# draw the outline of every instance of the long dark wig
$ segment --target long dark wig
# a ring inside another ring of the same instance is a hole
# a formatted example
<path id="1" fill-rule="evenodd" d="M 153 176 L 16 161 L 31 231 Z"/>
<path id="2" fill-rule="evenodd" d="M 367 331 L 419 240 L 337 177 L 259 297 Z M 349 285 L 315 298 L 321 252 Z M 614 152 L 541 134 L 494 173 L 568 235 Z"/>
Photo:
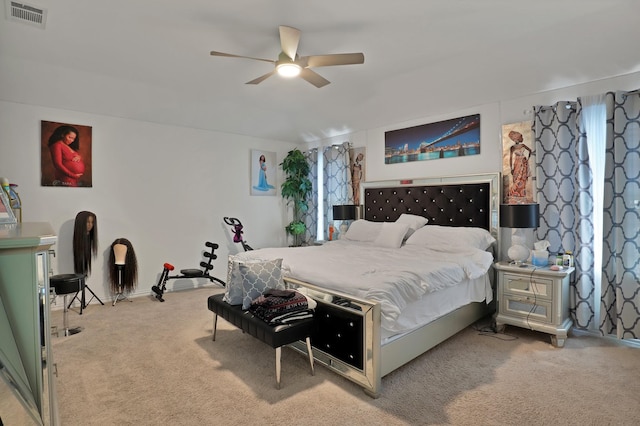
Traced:
<path id="1" fill-rule="evenodd" d="M 125 260 L 125 263 L 122 268 L 122 291 L 130 291 L 135 289 L 137 281 L 137 261 L 134 249 L 130 241 L 124 238 L 118 238 L 111 244 L 111 248 L 109 254 L 109 275 L 110 287 L 113 293 L 120 293 L 119 282 L 119 270 L 115 263 L 115 254 L 113 249 L 115 245 L 120 244 L 125 245 L 127 248 Z"/>
<path id="2" fill-rule="evenodd" d="M 74 263 L 74 267 L 75 273 L 87 276 L 91 273 L 91 264 L 92 258 L 96 257 L 97 253 L 98 239 L 97 218 L 94 213 L 87 211 L 81 211 L 76 215 L 74 227 L 73 245 Z M 89 218 L 93 218 L 93 225 L 91 230 L 87 230 L 87 225 Z"/>

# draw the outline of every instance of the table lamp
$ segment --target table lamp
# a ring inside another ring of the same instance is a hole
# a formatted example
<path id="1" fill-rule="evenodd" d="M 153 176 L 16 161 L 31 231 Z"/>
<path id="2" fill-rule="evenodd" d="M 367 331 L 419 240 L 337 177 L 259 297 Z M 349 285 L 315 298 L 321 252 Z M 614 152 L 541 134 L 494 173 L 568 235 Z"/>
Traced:
<path id="1" fill-rule="evenodd" d="M 512 264 L 523 265 L 530 255 L 530 249 L 526 245 L 527 240 L 525 230 L 530 229 L 536 229 L 539 225 L 539 204 L 502 204 L 500 207 L 500 227 L 512 228 L 511 246 L 508 250 L 507 254 L 510 259 Z"/>
<path id="2" fill-rule="evenodd" d="M 338 220 L 342 222 L 339 227 L 339 232 L 341 236 L 345 234 L 348 228 L 348 222 L 359 219 L 361 216 L 361 209 L 359 205 L 349 204 L 342 205 L 333 205 L 333 219 L 334 221 Z"/>

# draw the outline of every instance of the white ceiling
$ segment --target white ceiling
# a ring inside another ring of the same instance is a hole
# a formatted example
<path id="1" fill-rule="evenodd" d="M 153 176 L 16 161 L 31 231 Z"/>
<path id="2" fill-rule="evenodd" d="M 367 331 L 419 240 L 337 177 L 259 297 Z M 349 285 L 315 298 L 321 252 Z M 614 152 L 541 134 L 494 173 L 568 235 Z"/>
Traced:
<path id="1" fill-rule="evenodd" d="M 25 2 L 48 10 L 45 29 L 0 19 L 0 60 L 23 66 L 26 78 L 51 79 L 49 88 L 24 100 L 14 84 L 0 84 L 0 99 L 94 113 L 294 142 L 308 141 L 450 112 L 561 87 L 639 71 L 640 0 L 321 0 L 231 0 L 108 0 L 30 0 Z M 257 86 L 244 83 L 272 70 L 270 63 L 244 59 L 211 57 L 210 50 L 275 60 L 280 52 L 278 25 L 290 25 L 302 30 L 299 55 L 364 52 L 365 64 L 314 69 L 332 83 L 319 89 L 301 79 L 285 80 L 275 75 Z M 73 96 L 60 96 L 63 90 L 54 86 L 66 82 L 64 75 L 73 76 Z M 4 83 L 22 81 L 3 74 Z"/>

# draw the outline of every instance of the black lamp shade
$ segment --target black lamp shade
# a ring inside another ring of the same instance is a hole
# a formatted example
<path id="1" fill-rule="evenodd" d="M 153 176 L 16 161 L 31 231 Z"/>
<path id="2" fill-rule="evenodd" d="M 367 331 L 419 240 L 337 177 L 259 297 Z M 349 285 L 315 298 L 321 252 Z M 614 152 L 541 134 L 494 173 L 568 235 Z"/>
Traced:
<path id="1" fill-rule="evenodd" d="M 539 224 L 539 204 L 502 204 L 500 207 L 500 226 L 510 228 L 538 228 Z"/>
<path id="2" fill-rule="evenodd" d="M 358 217 L 358 211 L 359 205 L 353 205 L 348 204 L 344 205 L 333 205 L 333 220 L 356 220 Z"/>

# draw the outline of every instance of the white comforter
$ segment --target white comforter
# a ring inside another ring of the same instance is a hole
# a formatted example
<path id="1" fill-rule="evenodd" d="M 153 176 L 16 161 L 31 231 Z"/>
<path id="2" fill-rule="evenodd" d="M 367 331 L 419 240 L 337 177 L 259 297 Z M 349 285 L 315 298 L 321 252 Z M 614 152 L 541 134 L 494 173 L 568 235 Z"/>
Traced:
<path id="1" fill-rule="evenodd" d="M 338 240 L 316 246 L 289 248 L 268 248 L 240 253 L 238 257 L 242 259 L 266 259 L 283 258 L 283 275 L 312 284 L 381 303 L 382 328 L 392 329 L 391 325 L 409 303 L 422 297 L 426 294 L 456 284 L 465 279 L 477 278 L 487 272 L 493 260 L 492 255 L 488 252 L 473 248 L 462 249 L 458 247 L 427 248 L 420 246 L 403 246 L 397 249 L 379 247 L 366 243 Z"/>

